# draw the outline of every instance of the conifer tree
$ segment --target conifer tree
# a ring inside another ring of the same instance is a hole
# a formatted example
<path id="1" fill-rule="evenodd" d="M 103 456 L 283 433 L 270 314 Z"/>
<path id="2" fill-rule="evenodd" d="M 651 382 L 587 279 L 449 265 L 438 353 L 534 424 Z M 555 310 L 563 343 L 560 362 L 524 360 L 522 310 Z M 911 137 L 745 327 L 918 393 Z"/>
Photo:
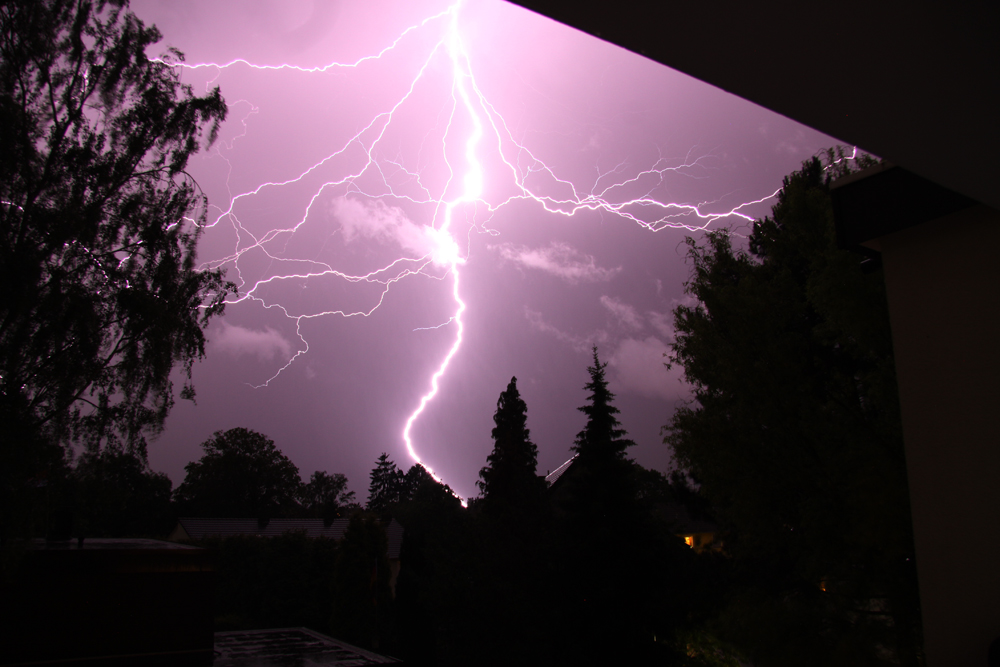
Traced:
<path id="1" fill-rule="evenodd" d="M 368 511 L 383 512 L 391 505 L 400 502 L 400 495 L 403 485 L 403 473 L 396 466 L 394 462 L 388 459 L 388 454 L 383 452 L 377 461 L 376 467 L 371 470 L 370 478 L 369 496 L 367 506 Z"/>
<path id="2" fill-rule="evenodd" d="M 593 346 L 593 366 L 587 368 L 591 380 L 584 387 L 592 393 L 588 398 L 589 404 L 577 408 L 589 417 L 584 429 L 577 435 L 573 450 L 579 454 L 581 463 L 595 461 L 625 460 L 625 450 L 636 443 L 624 437 L 627 435 L 616 416 L 620 410 L 612 404 L 616 395 L 609 391 L 605 375 L 606 362 L 602 364 L 599 360 L 597 347 Z"/>
<path id="3" fill-rule="evenodd" d="M 583 387 L 590 392 L 587 404 L 577 408 L 588 417 L 585 427 L 577 436 L 572 448 L 578 455 L 571 469 L 564 474 L 565 480 L 558 504 L 572 517 L 588 525 L 597 520 L 617 522 L 634 509 L 635 491 L 632 462 L 626 457 L 626 449 L 635 444 L 627 435 L 617 417 L 619 409 L 613 405 L 615 395 L 609 390 L 605 374 L 607 363 L 600 362 L 596 346 L 592 349 L 593 363 L 587 370 L 591 380 Z"/>
<path id="4" fill-rule="evenodd" d="M 481 479 L 477 483 L 482 493 L 486 507 L 514 507 L 538 499 L 544 487 L 544 480 L 536 475 L 537 459 L 537 447 L 530 439 L 530 433 L 526 425 L 526 404 L 521 398 L 516 385 L 516 376 L 512 378 L 505 391 L 501 393 L 497 403 L 497 409 L 493 419 L 496 425 L 491 432 L 495 444 L 494 449 L 488 457 L 488 465 L 482 468 L 479 475 Z"/>

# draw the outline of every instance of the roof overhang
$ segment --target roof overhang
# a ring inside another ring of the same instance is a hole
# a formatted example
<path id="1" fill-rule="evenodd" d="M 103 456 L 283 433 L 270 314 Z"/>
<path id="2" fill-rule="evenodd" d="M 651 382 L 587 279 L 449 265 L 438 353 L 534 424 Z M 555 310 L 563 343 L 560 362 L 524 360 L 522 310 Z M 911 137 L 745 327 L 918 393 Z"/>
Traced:
<path id="1" fill-rule="evenodd" d="M 763 2 L 671 2 L 579 0 L 510 0 L 522 6 L 660 62 L 863 149 L 960 194 L 1000 210 L 1000 168 L 996 159 L 1000 152 L 1000 38 L 1000 2 L 961 3 L 843 0 L 835 4 L 779 0 Z"/>

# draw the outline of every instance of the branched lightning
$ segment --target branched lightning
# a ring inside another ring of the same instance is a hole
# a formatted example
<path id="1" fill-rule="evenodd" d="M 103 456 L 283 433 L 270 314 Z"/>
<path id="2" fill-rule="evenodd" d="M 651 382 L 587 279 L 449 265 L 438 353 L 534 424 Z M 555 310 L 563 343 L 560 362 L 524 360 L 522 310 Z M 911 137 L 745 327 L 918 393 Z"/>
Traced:
<path id="1" fill-rule="evenodd" d="M 669 228 L 704 230 L 716 221 L 735 218 L 749 221 L 753 219 L 744 209 L 772 198 L 776 193 L 721 211 L 709 212 L 710 202 L 695 204 L 661 200 L 656 193 L 670 174 L 686 174 L 701 166 L 705 158 L 688 156 L 677 164 L 663 157 L 638 172 L 623 163 L 597 173 L 588 188 L 564 178 L 519 139 L 476 81 L 469 52 L 462 38 L 460 2 L 403 30 L 397 38 L 376 53 L 348 63 L 333 62 L 311 69 L 290 64 L 256 64 L 240 58 L 223 63 L 187 63 L 161 59 L 170 67 L 221 71 L 230 68 L 275 71 L 287 70 L 317 76 L 338 71 L 374 67 L 420 31 L 437 31 L 440 37 L 431 45 L 407 88 L 391 105 L 377 113 L 353 135 L 314 164 L 285 179 L 264 182 L 247 191 L 229 195 L 229 201 L 206 226 L 231 225 L 236 239 L 230 253 L 202 265 L 207 269 L 226 267 L 241 289 L 230 304 L 252 301 L 292 321 L 302 346 L 273 375 L 258 386 L 264 388 L 310 349 L 301 325 L 309 320 L 330 316 L 369 318 L 384 302 L 389 290 L 401 280 L 416 276 L 450 282 L 455 311 L 444 323 L 414 331 L 454 326 L 455 338 L 401 431 L 409 456 L 441 480 L 418 454 L 410 431 L 439 390 L 440 382 L 463 343 L 465 302 L 460 293 L 460 269 L 468 259 L 470 244 L 459 245 L 452 225 L 458 215 L 471 226 L 470 232 L 498 234 L 487 226 L 497 212 L 515 202 L 528 202 L 553 215 L 568 216 L 591 210 L 634 223 L 654 233 Z M 426 222 L 416 228 L 413 251 L 367 273 L 349 273 L 317 259 L 285 256 L 290 240 L 302 229 L 323 195 L 355 196 L 382 207 L 380 214 L 389 215 L 388 201 L 427 210 Z M 421 164 L 411 165 L 401 156 L 387 157 L 386 135 L 418 91 L 433 76 L 432 71 L 446 70 L 450 76 L 444 128 L 436 138 L 429 129 L 424 142 L 431 142 L 447 176 L 440 184 L 425 176 Z M 306 282 L 330 277 L 348 284 L 375 288 L 364 307 L 298 311 L 267 294 L 269 288 Z M 302 206 L 288 224 L 257 230 L 244 222 L 254 200 L 282 187 L 303 190 Z M 263 256 L 273 274 L 255 278 L 246 264 Z M 486 144 L 499 158 L 490 166 L 484 164 L 481 151 Z M 250 105 L 250 112 L 240 120 L 247 132 L 247 118 L 259 109 L 254 103 L 240 99 Z M 497 185 L 487 194 L 486 182 Z"/>

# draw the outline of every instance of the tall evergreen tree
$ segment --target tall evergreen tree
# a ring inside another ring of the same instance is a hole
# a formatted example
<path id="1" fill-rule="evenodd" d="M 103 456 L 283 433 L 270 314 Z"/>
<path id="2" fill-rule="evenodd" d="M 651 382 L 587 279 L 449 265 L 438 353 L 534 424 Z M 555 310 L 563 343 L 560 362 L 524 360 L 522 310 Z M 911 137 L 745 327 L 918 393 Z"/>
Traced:
<path id="1" fill-rule="evenodd" d="M 561 504 L 577 520 L 587 524 L 604 521 L 619 522 L 630 517 L 635 499 L 635 487 L 631 461 L 626 456 L 626 449 L 635 444 L 628 436 L 617 417 L 619 409 L 613 405 L 615 395 L 609 390 L 605 374 L 607 363 L 600 362 L 597 347 L 593 346 L 593 364 L 587 370 L 591 380 L 583 387 L 589 392 L 588 403 L 578 409 L 588 417 L 585 427 L 577 436 L 572 448 L 578 456 L 571 469 Z"/>
<path id="2" fill-rule="evenodd" d="M 609 391 L 605 373 L 607 362 L 602 364 L 599 360 L 597 347 L 593 346 L 593 366 L 587 368 L 591 380 L 583 387 L 592 393 L 588 397 L 589 404 L 577 408 L 588 416 L 586 427 L 577 435 L 573 450 L 579 454 L 581 464 L 588 465 L 593 462 L 625 461 L 625 450 L 636 443 L 626 438 L 627 434 L 616 417 L 620 410 L 612 404 L 616 395 Z"/>
<path id="3" fill-rule="evenodd" d="M 482 468 L 479 474 L 481 480 L 476 483 L 482 492 L 485 508 L 517 507 L 538 499 L 544 488 L 544 480 L 536 474 L 537 460 L 537 447 L 530 439 L 529 430 L 526 426 L 526 404 L 521 398 L 516 385 L 516 376 L 512 378 L 506 389 L 499 397 L 496 412 L 493 418 L 496 425 L 491 432 L 495 444 L 494 449 L 488 457 L 488 465 Z"/>
<path id="4" fill-rule="evenodd" d="M 573 448 L 578 457 L 552 490 L 556 519 L 557 561 L 564 564 L 552 584 L 558 607 L 551 615 L 555 631 L 567 647 L 563 664 L 678 664 L 670 646 L 661 642 L 675 636 L 689 606 L 690 592 L 686 587 L 691 578 L 690 558 L 694 554 L 679 540 L 652 521 L 646 505 L 638 500 L 635 465 L 625 454 L 632 444 L 620 422 L 606 376 L 606 363 L 601 363 L 595 346 L 586 389 L 589 393 L 587 403 L 578 409 L 588 416 L 586 425 L 578 435 Z"/>
<path id="5" fill-rule="evenodd" d="M 383 452 L 377 460 L 376 466 L 371 470 L 370 477 L 369 496 L 367 506 L 368 510 L 379 513 L 383 512 L 391 505 L 399 502 L 401 493 L 403 489 L 403 473 L 397 468 L 395 463 L 389 459 L 387 453 Z"/>

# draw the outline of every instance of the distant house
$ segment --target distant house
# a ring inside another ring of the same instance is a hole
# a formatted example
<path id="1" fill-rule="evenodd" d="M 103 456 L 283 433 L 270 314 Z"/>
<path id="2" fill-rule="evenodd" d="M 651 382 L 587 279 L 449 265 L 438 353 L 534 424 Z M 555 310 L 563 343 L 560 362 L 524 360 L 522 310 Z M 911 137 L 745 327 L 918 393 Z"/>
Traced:
<path id="1" fill-rule="evenodd" d="M 569 469 L 578 456 L 578 454 L 574 454 L 571 458 L 546 475 L 545 480 L 549 487 L 551 488 L 556 485 L 556 483 Z"/>
<path id="2" fill-rule="evenodd" d="M 670 503 L 661 503 L 654 509 L 654 513 L 667 525 L 674 534 L 684 540 L 685 544 L 700 553 L 707 549 L 718 551 L 722 549 L 722 543 L 715 538 L 719 530 L 717 525 L 709 521 L 693 518 L 687 508 L 676 502 Z"/>
<path id="3" fill-rule="evenodd" d="M 717 551 L 721 549 L 721 542 L 717 541 L 718 526 L 711 522 L 691 517 L 690 513 L 682 504 L 674 503 L 660 503 L 653 511 L 670 529 L 676 536 L 684 540 L 685 544 L 700 553 L 706 549 Z M 574 466 L 579 454 L 575 454 L 571 458 L 549 473 L 545 477 L 550 493 L 558 496 L 562 492 L 561 488 L 565 479 L 572 477 Z"/>
<path id="4" fill-rule="evenodd" d="M 338 540 L 343 538 L 351 519 L 339 518 L 328 524 L 323 519 L 313 518 L 298 519 L 278 518 L 267 520 L 252 518 L 181 518 L 167 539 L 172 542 L 188 543 L 210 538 L 223 538 L 240 536 L 276 537 L 289 532 L 303 532 L 308 538 L 318 538 L 323 537 Z M 391 571 L 390 586 L 394 596 L 396 581 L 401 567 L 400 550 L 404 533 L 403 526 L 394 519 L 385 527 L 388 547 L 387 552 Z"/>
<path id="5" fill-rule="evenodd" d="M 338 541 L 343 537 L 349 523 L 347 518 L 337 519 L 327 525 L 323 519 L 291 519 L 279 518 L 267 520 L 261 520 L 254 518 L 181 518 L 167 539 L 173 542 L 187 543 L 214 537 L 220 538 L 242 536 L 276 537 L 288 532 L 304 532 L 308 538 L 328 537 Z"/>

